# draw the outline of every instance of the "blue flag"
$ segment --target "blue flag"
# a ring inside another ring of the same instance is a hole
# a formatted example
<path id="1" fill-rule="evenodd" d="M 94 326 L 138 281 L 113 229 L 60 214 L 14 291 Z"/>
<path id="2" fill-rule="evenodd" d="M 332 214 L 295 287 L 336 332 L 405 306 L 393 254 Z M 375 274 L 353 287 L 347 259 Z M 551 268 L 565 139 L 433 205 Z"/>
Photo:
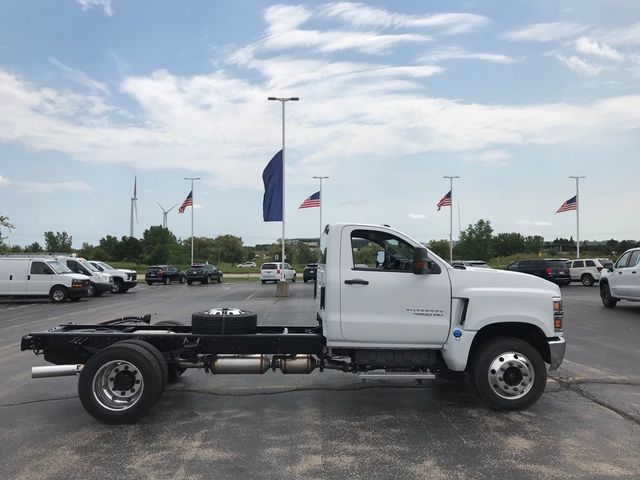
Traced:
<path id="1" fill-rule="evenodd" d="M 274 221 L 282 221 L 283 215 L 282 195 L 283 191 L 283 163 L 282 150 L 280 150 L 271 160 L 264 170 L 262 176 L 265 189 L 263 200 L 263 219 L 265 222 Z"/>

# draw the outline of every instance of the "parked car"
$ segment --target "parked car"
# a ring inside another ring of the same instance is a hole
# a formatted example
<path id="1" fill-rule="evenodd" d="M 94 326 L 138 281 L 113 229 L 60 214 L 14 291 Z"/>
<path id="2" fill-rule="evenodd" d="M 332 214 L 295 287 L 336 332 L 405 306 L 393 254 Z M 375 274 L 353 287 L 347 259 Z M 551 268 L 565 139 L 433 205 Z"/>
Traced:
<path id="1" fill-rule="evenodd" d="M 85 259 L 68 255 L 55 255 L 55 258 L 68 267 L 74 273 L 85 275 L 90 278 L 90 284 L 88 289 L 87 296 L 92 297 L 100 296 L 106 292 L 111 292 L 113 285 L 113 279 L 111 275 L 100 271 Z"/>
<path id="2" fill-rule="evenodd" d="M 249 261 L 237 265 L 237 268 L 254 268 L 257 266 L 255 262 Z"/>
<path id="3" fill-rule="evenodd" d="M 186 272 L 186 280 L 188 285 L 191 285 L 195 280 L 203 284 L 208 284 L 215 280 L 219 283 L 221 283 L 223 279 L 223 273 L 214 265 L 206 263 L 204 264 L 197 264 L 191 265 L 189 269 Z"/>
<path id="4" fill-rule="evenodd" d="M 308 281 L 315 281 L 317 277 L 317 270 L 318 264 L 316 263 L 310 263 L 305 266 L 303 273 L 303 282 L 305 283 Z"/>
<path id="5" fill-rule="evenodd" d="M 104 262 L 92 260 L 88 260 L 98 271 L 111 275 L 113 279 L 113 284 L 111 290 L 112 293 L 126 293 L 128 290 L 137 286 L 137 272 L 129 269 L 117 269 Z"/>
<path id="6" fill-rule="evenodd" d="M 601 272 L 606 267 L 597 259 L 578 259 L 566 261 L 566 264 L 570 271 L 571 281 L 579 281 L 586 286 L 591 286 L 600 280 Z"/>
<path id="7" fill-rule="evenodd" d="M 640 301 L 640 248 L 634 248 L 627 251 L 620 256 L 611 269 L 606 269 L 601 272 L 600 287 L 600 292 L 603 305 L 608 308 L 614 308 L 620 300 Z"/>
<path id="8" fill-rule="evenodd" d="M 560 285 L 568 285 L 571 281 L 569 269 L 566 265 L 564 260 L 560 259 L 534 259 L 532 260 L 522 260 L 511 262 L 506 268 L 507 270 L 534 275 Z"/>
<path id="9" fill-rule="evenodd" d="M 457 260 L 450 263 L 453 268 L 464 269 L 467 267 L 482 268 L 493 268 L 484 261 L 474 260 Z"/>
<path id="10" fill-rule="evenodd" d="M 268 262 L 270 263 L 265 263 L 261 266 L 260 279 L 263 284 L 270 281 L 273 282 L 277 282 L 280 280 L 283 267 L 283 262 Z M 288 263 L 284 263 L 284 272 L 285 280 L 287 281 L 296 282 L 296 272 Z"/>
<path id="11" fill-rule="evenodd" d="M 87 296 L 91 282 L 89 276 L 73 273 L 64 263 L 44 254 L 33 256 L 27 254 L 20 256 L 0 256 L 0 296 L 17 297 L 49 297 L 53 303 L 63 303 L 68 299 L 76 301 L 83 297 Z"/>
<path id="12" fill-rule="evenodd" d="M 185 276 L 182 271 L 171 265 L 158 265 L 154 266 L 150 266 L 145 275 L 145 280 L 149 286 L 157 282 L 167 285 L 174 281 L 178 281 L 181 283 L 185 283 Z"/>

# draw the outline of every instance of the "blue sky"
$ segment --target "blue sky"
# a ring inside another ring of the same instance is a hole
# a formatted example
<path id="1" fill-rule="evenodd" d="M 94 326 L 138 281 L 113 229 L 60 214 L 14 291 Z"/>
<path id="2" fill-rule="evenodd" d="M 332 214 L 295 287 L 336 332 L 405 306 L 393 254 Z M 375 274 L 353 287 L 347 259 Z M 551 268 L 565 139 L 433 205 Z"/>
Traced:
<path id="1" fill-rule="evenodd" d="M 449 189 L 443 175 L 459 175 L 454 188 L 454 233 L 459 209 L 462 228 L 482 218 L 491 220 L 495 231 L 543 235 L 546 239 L 575 235 L 575 213 L 553 214 L 576 190 L 570 175 L 587 175 L 581 184 L 581 235 L 582 239 L 640 238 L 637 219 L 640 133 L 640 6 L 637 1 L 527 1 L 319 2 L 209 1 L 173 2 L 88 0 L 47 2 L 2 0 L 0 6 L 0 211 L 16 225 L 9 238 L 11 244 L 43 243 L 44 230 L 68 231 L 78 248 L 82 242 L 96 243 L 103 235 L 127 235 L 134 176 L 138 175 L 138 237 L 148 227 L 163 222 L 159 202 L 168 207 L 185 199 L 190 187 L 183 177 L 202 177 L 195 190 L 195 234 L 213 236 L 229 233 L 241 236 L 248 245 L 274 242 L 280 235 L 280 223 L 263 223 L 261 171 L 281 145 L 281 109 L 267 96 L 300 96 L 300 102 L 287 104 L 286 199 L 287 236 L 308 237 L 318 234 L 318 209 L 298 210 L 298 205 L 318 188 L 313 176 L 325 175 L 323 213 L 325 222 L 351 221 L 391 225 L 421 241 L 448 237 L 449 209 L 436 212 L 436 203 Z M 190 214 L 169 213 L 168 226 L 179 238 L 190 236 Z"/>

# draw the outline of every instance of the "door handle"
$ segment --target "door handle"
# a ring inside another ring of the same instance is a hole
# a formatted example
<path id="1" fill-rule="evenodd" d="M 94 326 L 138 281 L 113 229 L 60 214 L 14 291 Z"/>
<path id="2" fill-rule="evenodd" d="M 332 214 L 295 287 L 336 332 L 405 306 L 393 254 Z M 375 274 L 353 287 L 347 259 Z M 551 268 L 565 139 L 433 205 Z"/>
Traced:
<path id="1" fill-rule="evenodd" d="M 30 280 L 31 275 L 28 275 L 27 280 Z"/>
<path id="2" fill-rule="evenodd" d="M 630 272 L 633 274 L 634 274 L 638 273 L 635 271 Z"/>
<path id="3" fill-rule="evenodd" d="M 618 271 L 618 274 L 622 275 L 620 274 L 624 273 L 622 271 Z"/>
<path id="4" fill-rule="evenodd" d="M 355 285 L 353 284 L 362 285 L 368 285 L 369 283 L 369 281 L 362 279 L 351 279 L 349 280 L 345 280 L 344 283 L 348 285 Z"/>

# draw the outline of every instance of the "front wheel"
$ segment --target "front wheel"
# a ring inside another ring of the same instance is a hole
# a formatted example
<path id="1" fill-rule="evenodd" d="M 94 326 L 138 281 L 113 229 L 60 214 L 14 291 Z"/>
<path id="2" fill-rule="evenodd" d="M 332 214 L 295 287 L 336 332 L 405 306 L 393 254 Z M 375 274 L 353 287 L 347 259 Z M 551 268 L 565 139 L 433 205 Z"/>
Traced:
<path id="1" fill-rule="evenodd" d="M 66 301 L 68 294 L 66 288 L 63 286 L 55 286 L 51 289 L 50 294 L 50 299 L 55 303 L 63 303 Z"/>
<path id="2" fill-rule="evenodd" d="M 115 294 L 122 293 L 123 293 L 124 289 L 124 285 L 123 280 L 119 279 L 121 278 L 115 278 L 113 284 L 111 288 L 111 292 Z"/>
<path id="3" fill-rule="evenodd" d="M 87 291 L 87 296 L 89 297 L 93 297 L 97 296 L 97 291 L 95 285 L 91 284 L 90 284 Z"/>
<path id="4" fill-rule="evenodd" d="M 600 287 L 600 293 L 602 302 L 605 308 L 613 308 L 617 305 L 618 299 L 614 298 L 611 293 L 608 283 L 603 283 Z"/>
<path id="5" fill-rule="evenodd" d="M 164 285 L 169 285 L 171 280 L 170 279 L 168 276 L 165 276 L 163 280 Z"/>
<path id="6" fill-rule="evenodd" d="M 186 280 L 185 276 L 180 276 L 179 281 L 180 284 L 184 284 Z"/>
<path id="7" fill-rule="evenodd" d="M 218 276 L 217 283 L 222 283 L 223 281 L 223 275 L 220 273 Z"/>
<path id="8" fill-rule="evenodd" d="M 492 408 L 498 410 L 518 410 L 527 408 L 536 402 L 542 394 L 546 386 L 547 374 L 544 362 L 539 352 L 527 342 L 514 337 L 499 337 L 488 341 L 480 346 L 473 361 L 471 371 L 471 378 L 474 386 L 480 397 Z"/>

